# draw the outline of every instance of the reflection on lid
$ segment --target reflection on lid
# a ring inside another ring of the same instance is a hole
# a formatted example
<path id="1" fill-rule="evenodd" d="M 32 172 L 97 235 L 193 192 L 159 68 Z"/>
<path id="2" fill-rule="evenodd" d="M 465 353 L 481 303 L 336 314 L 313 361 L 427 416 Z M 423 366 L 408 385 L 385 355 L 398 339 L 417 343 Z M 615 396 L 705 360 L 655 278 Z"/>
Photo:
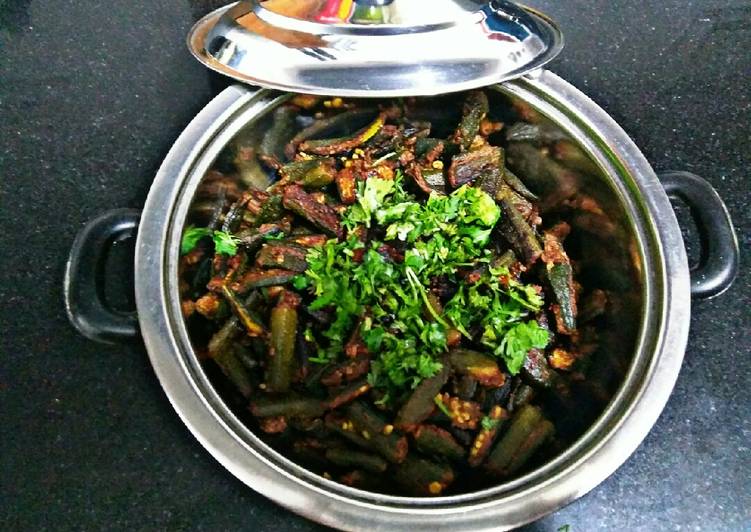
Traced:
<path id="1" fill-rule="evenodd" d="M 554 23 L 541 14 L 505 1 L 460 0 L 254 0 L 245 0 L 207 17 L 196 25 L 190 39 L 193 54 L 206 65 L 233 78 L 256 85 L 300 92 L 338 96 L 385 96 L 430 95 L 488 85 L 520 76 L 545 64 L 558 54 L 562 47 L 562 38 Z"/>
<path id="2" fill-rule="evenodd" d="M 318 15 L 314 18 L 317 22 L 326 23 L 341 23 L 349 20 L 353 10 L 353 0 L 327 0 L 325 5 Z"/>

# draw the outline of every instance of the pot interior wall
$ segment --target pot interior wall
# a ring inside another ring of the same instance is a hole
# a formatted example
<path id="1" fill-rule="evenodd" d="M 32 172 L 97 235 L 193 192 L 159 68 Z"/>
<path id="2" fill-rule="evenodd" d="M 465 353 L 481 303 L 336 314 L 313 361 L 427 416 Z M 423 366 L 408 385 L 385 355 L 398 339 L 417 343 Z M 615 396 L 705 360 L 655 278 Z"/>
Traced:
<path id="1" fill-rule="evenodd" d="M 519 476 L 559 455 L 583 434 L 606 408 L 628 372 L 635 352 L 643 316 L 642 263 L 629 218 L 608 178 L 561 129 L 523 102 L 501 91 L 487 90 L 491 105 L 490 118 L 504 123 L 504 128 L 490 139 L 493 143 L 504 147 L 508 165 L 540 199 L 543 228 L 549 228 L 559 222 L 567 222 L 572 229 L 564 244 L 575 266 L 577 280 L 580 285 L 580 315 L 598 313 L 599 302 L 605 302 L 602 313 L 581 328 L 580 333 L 586 340 L 580 344 L 591 350 L 571 371 L 563 372 L 571 390 L 566 394 L 543 390 L 551 417 L 556 418 L 557 444 L 542 451 Z M 284 118 L 280 108 L 269 107 L 261 118 L 239 133 L 223 150 L 199 186 L 184 225 L 204 226 L 213 222 L 249 188 L 264 188 L 274 180 L 274 174 L 258 156 L 272 149 L 283 156 L 283 150 L 278 151 L 279 139 L 286 138 L 310 124 L 314 118 L 304 111 L 283 129 L 278 122 Z M 267 443 L 293 461 L 298 461 L 284 435 L 270 436 L 264 434 L 248 411 L 247 402 L 228 382 L 217 366 L 208 358 L 201 364 L 208 378 L 232 412 Z M 459 96 L 420 99 L 418 107 L 432 124 L 432 135 L 439 138 L 450 135 L 459 119 L 461 106 L 456 100 Z M 199 314 L 193 314 L 186 323 L 194 351 L 202 357 L 213 329 Z M 356 117 L 345 125 L 323 131 L 322 136 L 337 136 L 351 133 L 363 125 L 365 119 Z M 469 492 L 489 486 L 473 484 L 459 487 L 455 493 Z M 366 107 L 377 103 L 358 100 L 358 106 Z"/>

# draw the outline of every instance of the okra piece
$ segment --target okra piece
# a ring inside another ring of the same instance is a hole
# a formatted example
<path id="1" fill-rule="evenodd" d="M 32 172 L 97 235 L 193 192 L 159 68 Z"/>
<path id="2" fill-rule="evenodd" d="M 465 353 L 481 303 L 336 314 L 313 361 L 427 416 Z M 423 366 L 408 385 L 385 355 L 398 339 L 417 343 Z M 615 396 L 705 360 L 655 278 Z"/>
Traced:
<path id="1" fill-rule="evenodd" d="M 330 139 L 312 140 L 303 141 L 299 146 L 300 151 L 313 154 L 330 156 L 350 151 L 360 146 L 366 142 L 379 132 L 385 123 L 386 117 L 382 112 L 374 121 L 352 135 L 344 137 Z"/>
<path id="2" fill-rule="evenodd" d="M 325 455 L 326 459 L 336 465 L 343 467 L 360 467 L 370 472 L 381 473 L 385 472 L 388 466 L 388 462 L 379 456 L 368 453 L 340 448 L 331 448 L 326 451 Z"/>
<path id="3" fill-rule="evenodd" d="M 293 271 L 280 269 L 268 269 L 266 270 L 252 270 L 247 272 L 237 281 L 231 284 L 230 287 L 236 294 L 243 294 L 251 289 L 288 284 L 298 273 Z"/>
<path id="4" fill-rule="evenodd" d="M 496 269 L 503 268 L 510 268 L 517 259 L 515 254 L 512 250 L 508 250 L 501 255 L 493 260 L 491 264 L 492 268 Z"/>
<path id="5" fill-rule="evenodd" d="M 264 160 L 259 151 L 256 139 L 253 138 L 250 145 L 243 145 L 242 140 L 236 142 L 236 148 L 235 157 L 232 162 L 236 172 L 237 182 L 253 190 L 265 190 L 272 184 L 266 167 L 276 168 L 280 163 L 272 156 L 267 156 L 263 165 L 260 163 Z"/>
<path id="6" fill-rule="evenodd" d="M 349 405 L 346 410 L 347 415 L 356 430 L 362 438 L 368 442 L 368 447 L 374 450 L 392 463 L 401 463 L 405 458 L 409 449 L 406 438 L 394 432 L 393 426 L 387 424 L 373 411 L 362 403 L 358 401 Z"/>
<path id="7" fill-rule="evenodd" d="M 336 179 L 336 183 L 341 202 L 347 205 L 354 204 L 356 200 L 356 178 L 351 168 L 345 168 L 338 172 Z"/>
<path id="8" fill-rule="evenodd" d="M 452 188 L 457 188 L 465 184 L 477 181 L 481 183 L 486 182 L 486 187 L 491 189 L 503 180 L 503 151 L 498 147 L 488 145 L 474 151 L 464 152 L 454 156 L 448 171 L 448 181 Z"/>
<path id="9" fill-rule="evenodd" d="M 510 476 L 519 470 L 542 444 L 554 434 L 554 426 L 545 418 L 538 406 L 526 405 L 515 414 L 508 430 L 501 439 L 486 461 L 485 467 L 492 473 L 501 476 Z"/>
<path id="10" fill-rule="evenodd" d="M 464 375 L 454 382 L 454 394 L 462 400 L 471 400 L 474 396 L 477 390 L 478 382 L 473 378 L 467 375 Z"/>
<path id="11" fill-rule="evenodd" d="M 501 407 L 497 405 L 492 407 L 488 416 L 484 418 L 481 424 L 481 429 L 478 433 L 471 447 L 469 455 L 468 462 L 471 467 L 476 467 L 480 465 L 485 461 L 496 438 L 506 419 L 509 417 L 507 412 Z"/>
<path id="12" fill-rule="evenodd" d="M 414 439 L 417 449 L 426 454 L 446 458 L 457 462 L 465 457 L 465 450 L 448 431 L 437 426 L 433 425 L 420 425 L 413 434 Z"/>
<path id="13" fill-rule="evenodd" d="M 364 356 L 353 359 L 349 359 L 339 363 L 327 369 L 320 378 L 320 382 L 326 386 L 338 386 L 346 382 L 350 382 L 363 376 L 370 370 L 370 359 Z"/>
<path id="14" fill-rule="evenodd" d="M 329 462 L 325 459 L 325 453 L 326 447 L 324 443 L 314 438 L 307 438 L 303 440 L 298 439 L 293 442 L 292 451 L 296 457 L 308 466 L 315 468 L 323 469 L 329 466 Z"/>
<path id="15" fill-rule="evenodd" d="M 545 388 L 551 387 L 554 383 L 555 374 L 550 368 L 542 350 L 534 348 L 527 353 L 522 369 L 522 374 L 526 380 L 537 386 Z"/>
<path id="16" fill-rule="evenodd" d="M 489 109 L 489 105 L 487 97 L 483 91 L 479 90 L 468 92 L 463 107 L 463 115 L 458 128 L 454 136 L 455 141 L 459 143 L 463 150 L 468 150 L 477 134 L 478 134 L 482 120 L 486 117 Z"/>
<path id="17" fill-rule="evenodd" d="M 266 417 L 281 416 L 303 418 L 315 418 L 323 415 L 325 411 L 324 405 L 317 399 L 290 394 L 285 396 L 258 396 L 250 403 L 250 410 L 253 415 L 257 417 Z"/>
<path id="18" fill-rule="evenodd" d="M 506 167 L 503 170 L 503 178 L 507 185 L 508 185 L 516 192 L 530 201 L 536 201 L 539 199 L 534 193 L 529 190 L 519 177 L 514 174 L 511 170 Z"/>
<path id="19" fill-rule="evenodd" d="M 559 128 L 550 123 L 544 122 L 535 124 L 531 124 L 524 122 L 518 122 L 506 130 L 506 137 L 509 142 L 527 142 L 539 145 L 551 144 L 563 140 L 568 140 L 567 135 Z"/>
<path id="20" fill-rule="evenodd" d="M 503 181 L 499 185 L 496 193 L 494 197 L 497 202 L 508 201 L 522 216 L 525 221 L 531 221 L 532 217 L 536 212 L 533 204 L 515 191 Z"/>
<path id="21" fill-rule="evenodd" d="M 283 183 L 296 183 L 306 188 L 319 189 L 324 187 L 332 183 L 337 173 L 334 159 L 330 158 L 320 158 L 292 162 L 282 166 L 279 170 Z"/>
<path id="22" fill-rule="evenodd" d="M 449 352 L 449 358 L 452 367 L 455 372 L 461 375 L 467 375 L 478 381 L 483 386 L 494 388 L 501 387 L 507 378 L 493 358 L 478 352 L 465 349 L 455 349 Z"/>
<path id="23" fill-rule="evenodd" d="M 232 350 L 228 349 L 223 349 L 212 356 L 214 361 L 229 380 L 242 395 L 247 398 L 252 394 L 252 386 L 249 374 L 245 367 L 237 358 Z"/>
<path id="24" fill-rule="evenodd" d="M 519 410 L 533 400 L 536 394 L 534 388 L 524 383 L 518 385 L 511 395 L 509 402 L 509 408 L 513 411 Z"/>
<path id="25" fill-rule="evenodd" d="M 294 134 L 295 122 L 297 112 L 293 107 L 285 106 L 281 106 L 273 112 L 271 126 L 264 135 L 259 146 L 259 158 L 271 167 L 275 169 L 279 168 L 284 157 L 284 146 Z"/>
<path id="26" fill-rule="evenodd" d="M 300 273 L 304 272 L 309 267 L 306 259 L 307 249 L 298 246 L 280 242 L 269 243 L 264 244 L 256 256 L 256 262 L 257 266 L 265 268 L 281 268 Z"/>
<path id="27" fill-rule="evenodd" d="M 266 335 L 266 330 L 262 325 L 252 318 L 250 314 L 243 304 L 238 299 L 232 290 L 228 286 L 224 285 L 222 287 L 222 292 L 226 300 L 228 301 L 233 312 L 246 331 L 249 336 L 254 337 L 260 337 Z"/>
<path id="28" fill-rule="evenodd" d="M 323 419 L 320 417 L 313 418 L 307 417 L 302 417 L 296 418 L 294 417 L 290 419 L 290 424 L 294 430 L 310 434 L 315 437 L 326 437 L 330 432 L 325 428 Z"/>
<path id="29" fill-rule="evenodd" d="M 367 472 L 357 469 L 340 476 L 339 481 L 345 485 L 363 490 L 374 492 L 386 493 L 393 488 L 379 475 L 376 475 L 371 472 Z"/>
<path id="30" fill-rule="evenodd" d="M 234 339 L 241 333 L 239 326 L 239 322 L 237 318 L 233 316 L 225 322 L 225 324 L 213 335 L 208 344 L 208 350 L 209 354 L 212 358 L 229 348 Z"/>
<path id="31" fill-rule="evenodd" d="M 302 235 L 294 235 L 284 239 L 282 242 L 289 244 L 292 244 L 307 248 L 322 246 L 329 238 L 328 236 L 320 234 L 304 234 Z"/>
<path id="32" fill-rule="evenodd" d="M 346 128 L 350 128 L 352 124 L 363 123 L 363 121 L 375 115 L 375 109 L 359 109 L 343 112 L 323 119 L 317 120 L 309 126 L 305 128 L 295 135 L 285 148 L 285 152 L 288 158 L 292 158 L 295 154 L 299 145 L 305 141 L 328 134 L 333 134 Z"/>
<path id="33" fill-rule="evenodd" d="M 371 385 L 365 380 L 360 380 L 362 381 L 355 382 L 334 391 L 334 395 L 327 401 L 327 407 L 330 409 L 335 409 L 354 400 L 368 392 L 371 388 Z"/>
<path id="34" fill-rule="evenodd" d="M 548 208 L 557 205 L 577 193 L 579 178 L 577 174 L 544 154 L 541 150 L 527 143 L 516 142 L 509 145 L 506 152 L 508 164 L 516 174 L 525 178 L 525 183 L 543 199 L 538 205 L 542 213 Z"/>
<path id="35" fill-rule="evenodd" d="M 503 214 L 498 225 L 500 232 L 509 242 L 518 256 L 522 257 L 524 264 L 528 266 L 537 261 L 543 251 L 538 238 L 534 230 L 512 203 L 506 198 L 501 198 L 499 202 Z"/>
<path id="36" fill-rule="evenodd" d="M 575 293 L 573 283 L 573 277 L 571 265 L 568 263 L 550 265 L 546 268 L 548 280 L 553 290 L 557 303 L 553 308 L 558 332 L 565 334 L 571 334 L 576 328 L 576 315 L 577 311 Z"/>
<path id="37" fill-rule="evenodd" d="M 413 495 L 420 496 L 438 496 L 453 483 L 455 477 L 453 469 L 449 465 L 436 463 L 420 457 L 410 456 L 394 471 L 394 479 L 408 492 Z"/>
<path id="38" fill-rule="evenodd" d="M 570 370 L 579 357 L 578 357 L 576 352 L 559 348 L 555 348 L 548 356 L 549 365 L 558 370 L 566 371 Z"/>
<path id="39" fill-rule="evenodd" d="M 426 137 L 428 138 L 418 138 L 415 144 L 414 151 L 415 156 L 422 161 L 426 162 L 427 164 L 431 164 L 440 157 L 444 150 L 446 143 L 447 142 L 441 139 Z"/>
<path id="40" fill-rule="evenodd" d="M 552 149 L 553 157 L 564 165 L 574 170 L 582 172 L 589 175 L 596 176 L 600 174 L 600 170 L 597 166 L 578 145 L 569 140 L 561 140 L 556 142 Z"/>
<path id="41" fill-rule="evenodd" d="M 267 385 L 270 391 L 281 393 L 288 392 L 294 367 L 295 342 L 297 331 L 297 308 L 301 299 L 293 293 L 285 291 L 280 298 L 279 303 L 271 310 L 271 332 L 269 353 L 270 357 L 267 374 Z"/>
<path id="42" fill-rule="evenodd" d="M 449 363 L 444 362 L 440 371 L 432 377 L 424 380 L 416 387 L 407 401 L 401 408 L 397 414 L 395 420 L 395 426 L 401 430 L 410 431 L 429 417 L 435 408 L 435 399 L 448 380 L 450 373 Z"/>
<path id="43" fill-rule="evenodd" d="M 404 172 L 407 176 L 412 178 L 412 180 L 418 188 L 427 194 L 429 194 L 434 191 L 425 179 L 422 174 L 422 169 L 418 163 L 412 162 L 404 169 Z"/>
<path id="44" fill-rule="evenodd" d="M 338 411 L 333 411 L 325 416 L 324 421 L 326 428 L 338 434 L 358 446 L 369 450 L 373 450 L 369 440 L 366 440 L 359 432 L 351 420 L 346 416 Z"/>
<path id="45" fill-rule="evenodd" d="M 489 194 L 493 198 L 495 198 L 501 190 L 503 186 L 507 186 L 505 182 L 503 170 L 499 168 L 483 173 L 477 181 L 479 188 Z"/>
<path id="46" fill-rule="evenodd" d="M 256 251 L 259 246 L 265 241 L 267 236 L 272 236 L 283 232 L 283 228 L 276 224 L 264 224 L 259 227 L 255 227 L 242 231 L 236 235 L 245 251 L 251 254 Z"/>
<path id="47" fill-rule="evenodd" d="M 271 224 L 281 219 L 284 215 L 284 209 L 282 203 L 282 196 L 279 194 L 272 194 L 262 203 L 257 216 L 256 221 L 259 224 Z M 266 231 L 272 231 L 274 226 L 273 226 Z"/>
<path id="48" fill-rule="evenodd" d="M 405 174 L 410 177 L 418 188 L 427 194 L 430 194 L 434 190 L 425 180 L 423 176 L 422 168 L 416 163 L 412 161 L 405 169 Z"/>
<path id="49" fill-rule="evenodd" d="M 222 231 L 230 233 L 234 233 L 245 209 L 247 203 L 251 197 L 249 193 L 245 193 L 242 197 L 230 206 L 229 210 L 225 213 L 221 228 Z"/>
<path id="50" fill-rule="evenodd" d="M 560 237 L 554 231 L 547 231 L 544 236 L 544 250 L 542 258 L 546 265 L 546 274 L 557 303 L 551 306 L 556 320 L 556 327 L 559 333 L 570 335 L 576 328 L 576 319 L 577 311 L 576 294 L 573 282 L 573 274 L 569 259 L 563 248 Z"/>
<path id="51" fill-rule="evenodd" d="M 207 347 L 210 356 L 213 357 L 218 353 L 231 347 L 232 343 L 242 332 L 241 325 L 237 317 L 233 315 L 226 322 L 212 337 L 209 342 Z M 261 297 L 257 291 L 252 291 L 243 303 L 244 308 L 251 309 L 257 305 Z"/>
<path id="52" fill-rule="evenodd" d="M 330 235 L 341 238 L 343 233 L 337 212 L 332 208 L 315 200 L 312 196 L 303 190 L 301 186 L 293 185 L 285 188 L 283 199 L 283 203 L 285 207 L 306 219 Z"/>

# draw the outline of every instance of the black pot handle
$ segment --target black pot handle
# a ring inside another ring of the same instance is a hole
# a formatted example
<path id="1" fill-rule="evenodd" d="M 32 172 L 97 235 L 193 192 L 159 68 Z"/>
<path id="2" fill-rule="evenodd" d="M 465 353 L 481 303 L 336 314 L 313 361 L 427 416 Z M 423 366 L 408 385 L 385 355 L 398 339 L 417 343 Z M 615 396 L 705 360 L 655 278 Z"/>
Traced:
<path id="1" fill-rule="evenodd" d="M 688 205 L 699 231 L 702 247 L 700 264 L 691 270 L 691 293 L 693 297 L 708 299 L 721 294 L 731 286 L 739 271 L 739 251 L 737 239 L 730 216 L 724 203 L 716 191 L 706 180 L 692 173 L 681 171 L 662 172 L 659 177 L 669 197 L 679 198 Z"/>
<path id="2" fill-rule="evenodd" d="M 66 310 L 71 324 L 83 335 L 92 340 L 103 343 L 113 343 L 137 337 L 139 330 L 136 312 L 123 312 L 110 308 L 105 302 L 99 274 L 104 265 L 108 251 L 114 243 L 136 236 L 141 213 L 137 210 L 127 209 L 116 209 L 104 213 L 88 222 L 77 235 L 72 246 L 66 266 L 64 281 L 64 296 Z"/>

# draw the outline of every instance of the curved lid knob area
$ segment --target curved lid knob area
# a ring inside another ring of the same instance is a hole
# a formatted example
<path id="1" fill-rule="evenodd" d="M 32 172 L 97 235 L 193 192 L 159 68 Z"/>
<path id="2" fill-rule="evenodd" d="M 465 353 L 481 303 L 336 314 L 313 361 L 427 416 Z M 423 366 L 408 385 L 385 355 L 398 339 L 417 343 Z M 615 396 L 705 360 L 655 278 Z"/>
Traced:
<path id="1" fill-rule="evenodd" d="M 302 93 L 365 97 L 431 95 L 484 86 L 520 76 L 545 64 L 558 55 L 563 45 L 563 38 L 557 26 L 543 14 L 504 0 L 481 1 L 477 0 L 247 0 L 215 11 L 198 22 L 189 33 L 189 46 L 194 56 L 211 69 L 250 84 Z"/>

